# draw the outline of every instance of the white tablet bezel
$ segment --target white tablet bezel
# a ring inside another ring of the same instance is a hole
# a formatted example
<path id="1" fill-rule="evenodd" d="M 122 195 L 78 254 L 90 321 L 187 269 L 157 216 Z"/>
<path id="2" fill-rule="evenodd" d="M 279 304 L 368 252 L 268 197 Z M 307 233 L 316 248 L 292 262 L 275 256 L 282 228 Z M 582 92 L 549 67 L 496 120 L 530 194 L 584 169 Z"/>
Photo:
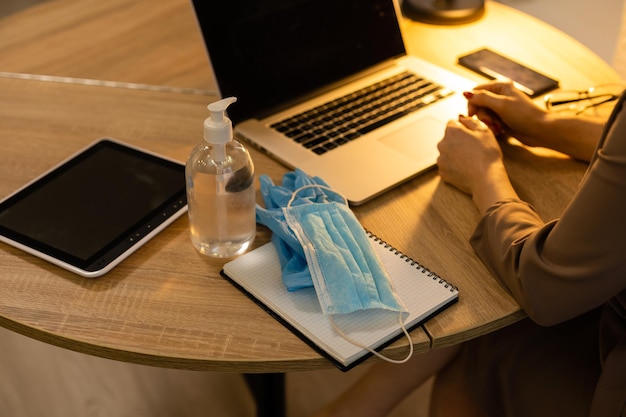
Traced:
<path id="1" fill-rule="evenodd" d="M 63 161 L 0 201 L 0 216 L 7 205 L 24 195 L 35 187 L 47 182 L 58 173 L 68 169 L 72 162 L 83 157 L 94 148 L 98 146 L 110 146 L 121 150 L 131 155 L 137 155 L 139 159 L 146 160 L 172 168 L 182 173 L 181 189 L 169 195 L 165 201 L 152 212 L 145 214 L 141 219 L 141 225 L 129 233 L 121 234 L 101 248 L 110 247 L 106 256 L 98 251 L 94 252 L 94 256 L 85 261 L 77 259 L 71 255 L 29 237 L 25 237 L 6 227 L 0 225 L 0 241 L 4 242 L 72 272 L 84 277 L 91 278 L 99 277 L 107 273 L 187 211 L 184 176 L 184 165 L 179 162 L 153 153 L 114 139 L 104 138 L 92 143 Z"/>

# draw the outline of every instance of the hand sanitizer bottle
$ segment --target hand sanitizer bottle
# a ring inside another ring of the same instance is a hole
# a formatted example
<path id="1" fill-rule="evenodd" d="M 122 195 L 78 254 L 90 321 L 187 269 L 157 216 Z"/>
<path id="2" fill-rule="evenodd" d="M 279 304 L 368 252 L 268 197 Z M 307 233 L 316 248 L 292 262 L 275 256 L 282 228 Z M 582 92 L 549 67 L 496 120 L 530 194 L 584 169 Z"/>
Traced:
<path id="1" fill-rule="evenodd" d="M 186 183 L 191 239 L 193 244 L 200 253 L 214 257 L 227 258 L 242 254 L 253 241 L 256 233 L 254 171 L 253 163 L 247 150 L 241 143 L 233 139 L 232 123 L 225 115 L 226 108 L 237 100 L 233 96 L 213 103 L 208 106 L 211 116 L 204 121 L 204 141 L 196 146 L 192 151 L 186 165 Z"/>

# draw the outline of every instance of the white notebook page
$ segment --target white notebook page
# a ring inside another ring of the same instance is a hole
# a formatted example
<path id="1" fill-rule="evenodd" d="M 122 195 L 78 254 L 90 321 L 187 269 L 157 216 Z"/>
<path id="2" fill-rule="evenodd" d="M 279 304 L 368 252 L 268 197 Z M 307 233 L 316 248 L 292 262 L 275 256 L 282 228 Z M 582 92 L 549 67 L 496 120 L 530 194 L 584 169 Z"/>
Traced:
<path id="1" fill-rule="evenodd" d="M 367 351 L 347 341 L 334 330 L 329 319 L 322 313 L 314 288 L 308 288 L 288 293 L 282 281 L 279 258 L 273 244 L 269 243 L 224 265 L 224 273 L 260 302 L 280 316 L 291 326 L 330 355 L 342 367 L 347 367 L 355 361 L 367 355 Z M 391 280 L 397 293 L 409 312 L 405 320 L 405 328 L 411 328 L 458 299 L 458 290 L 431 272 L 407 258 L 374 237 L 370 238 Z M 398 320 L 398 313 L 378 309 L 359 311 L 344 315 L 334 315 L 335 324 L 349 337 L 371 348 L 375 349 L 402 333 Z"/>

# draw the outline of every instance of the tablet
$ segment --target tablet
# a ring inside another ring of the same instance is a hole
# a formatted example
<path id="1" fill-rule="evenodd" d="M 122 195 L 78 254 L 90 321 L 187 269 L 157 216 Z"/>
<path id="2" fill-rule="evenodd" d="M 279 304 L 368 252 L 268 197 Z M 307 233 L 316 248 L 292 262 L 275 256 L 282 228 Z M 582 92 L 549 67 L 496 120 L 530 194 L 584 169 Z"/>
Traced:
<path id="1" fill-rule="evenodd" d="M 0 240 L 84 277 L 98 277 L 109 271 L 186 211 L 185 168 L 182 164 L 111 139 L 101 139 L 39 177 L 0 202 Z"/>

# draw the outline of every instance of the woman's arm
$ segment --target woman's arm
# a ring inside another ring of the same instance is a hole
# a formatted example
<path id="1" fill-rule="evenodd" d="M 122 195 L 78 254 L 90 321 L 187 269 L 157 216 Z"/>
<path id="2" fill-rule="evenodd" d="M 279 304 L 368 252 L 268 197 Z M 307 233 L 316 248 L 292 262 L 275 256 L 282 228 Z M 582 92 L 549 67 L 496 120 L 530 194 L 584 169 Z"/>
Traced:
<path id="1" fill-rule="evenodd" d="M 505 133 L 518 139 L 528 146 L 539 146 L 556 150 L 583 161 L 589 161 L 600 138 L 606 121 L 601 118 L 571 115 L 563 113 L 552 113 L 539 106 L 526 95 L 510 83 L 502 82 L 497 82 L 477 86 L 473 92 L 464 94 L 468 100 L 468 109 L 470 116 L 475 114 L 489 125 L 496 134 Z"/>
<path id="2" fill-rule="evenodd" d="M 610 128 L 576 194 L 559 220 L 545 224 L 529 205 L 519 200 L 506 174 L 498 144 L 491 130 L 473 118 L 460 117 L 458 122 L 450 122 L 443 139 L 440 143 L 439 171 L 443 180 L 470 194 L 484 215 L 472 239 L 474 248 L 494 275 L 503 282 L 531 318 L 542 324 L 553 324 L 572 318 L 606 302 L 626 287 L 626 258 L 623 250 L 626 233 L 626 131 L 626 113 L 621 111 Z M 543 111 L 515 93 L 495 97 L 496 101 L 507 105 L 491 107 L 502 119 L 518 129 L 516 133 L 531 134 L 535 141 L 556 146 L 569 146 L 579 152 L 594 154 L 588 149 L 600 141 L 602 128 L 595 122 L 570 120 L 571 126 L 567 125 L 565 118 L 552 119 Z M 538 127 L 549 125 L 553 128 L 549 136 L 538 132 Z M 522 104 L 518 114 L 510 115 L 514 108 L 508 99 Z M 575 136 L 577 140 L 563 139 L 568 132 Z M 600 136 L 584 139 L 584 134 Z M 621 99 L 616 108 L 621 109 Z"/>
<path id="3" fill-rule="evenodd" d="M 543 133 L 537 137 L 535 145 L 527 144 L 530 146 L 540 146 L 552 149 L 563 153 L 579 160 L 589 162 L 593 156 L 594 151 L 602 134 L 606 120 L 578 115 L 580 116 L 547 113 L 539 124 Z"/>
<path id="4" fill-rule="evenodd" d="M 626 258 L 624 254 L 624 241 L 626 233 L 626 114 L 622 109 L 609 128 L 577 192 L 559 220 L 545 224 L 527 204 L 515 199 L 502 201 L 488 209 L 471 240 L 476 251 L 496 277 L 502 281 L 533 320 L 543 325 L 552 325 L 575 317 L 606 302 L 626 287 Z M 620 100 L 618 110 L 623 105 Z"/>

